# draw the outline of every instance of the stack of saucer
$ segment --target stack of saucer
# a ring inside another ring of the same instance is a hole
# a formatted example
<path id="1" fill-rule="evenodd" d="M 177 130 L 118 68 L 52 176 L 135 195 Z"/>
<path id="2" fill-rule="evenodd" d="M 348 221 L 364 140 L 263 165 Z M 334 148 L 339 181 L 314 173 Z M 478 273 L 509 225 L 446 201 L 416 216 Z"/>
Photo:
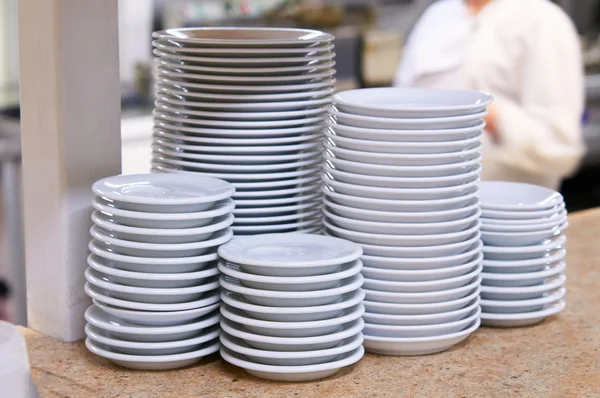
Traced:
<path id="1" fill-rule="evenodd" d="M 386 88 L 348 91 L 335 95 L 331 122 L 329 126 L 325 172 L 325 227 L 328 234 L 356 242 L 363 248 L 365 304 L 365 348 L 376 353 L 394 355 L 419 355 L 443 351 L 467 337 L 479 327 L 479 298 L 481 263 L 478 187 L 481 165 L 481 140 L 486 106 L 491 100 L 490 96 L 479 92 Z"/>
<path id="2" fill-rule="evenodd" d="M 186 366 L 219 349 L 219 309 L 220 304 L 216 248 L 230 240 L 233 234 L 230 227 L 233 221 L 233 187 L 225 181 L 191 174 L 145 174 L 115 176 L 100 180 L 93 185 L 95 211 L 92 216 L 94 225 L 92 229 L 85 290 L 95 303 L 86 310 L 86 345 L 89 350 L 124 367 L 149 370 L 170 369 Z"/>
<path id="3" fill-rule="evenodd" d="M 317 235 L 288 233 L 236 238 L 219 248 L 222 293 L 221 352 L 223 359 L 260 378 L 284 381 L 303 381 L 319 379 L 332 375 L 343 367 L 357 362 L 364 354 L 362 333 L 364 308 L 361 303 L 364 297 L 361 287 L 364 278 L 360 275 L 362 264 L 359 258 L 362 252 L 359 246 L 340 239 Z"/>
<path id="4" fill-rule="evenodd" d="M 482 211 L 481 224 L 482 239 L 484 243 L 483 277 L 481 297 L 482 321 L 485 325 L 504 327 L 514 327 L 532 325 L 540 322 L 545 318 L 563 310 L 565 306 L 565 250 L 566 237 L 563 233 L 567 226 L 567 214 L 563 198 L 558 192 L 544 187 L 522 183 L 504 182 L 483 182 L 480 193 Z"/>
<path id="5" fill-rule="evenodd" d="M 157 94 L 153 148 L 153 167 L 155 171 L 200 173 L 229 181 L 235 186 L 236 218 L 232 228 L 236 235 L 298 231 L 313 232 L 321 229 L 320 213 L 321 185 L 318 175 L 321 169 L 324 124 L 334 84 L 333 36 L 313 30 L 273 28 L 193 28 L 162 31 L 153 33 L 156 59 Z"/>

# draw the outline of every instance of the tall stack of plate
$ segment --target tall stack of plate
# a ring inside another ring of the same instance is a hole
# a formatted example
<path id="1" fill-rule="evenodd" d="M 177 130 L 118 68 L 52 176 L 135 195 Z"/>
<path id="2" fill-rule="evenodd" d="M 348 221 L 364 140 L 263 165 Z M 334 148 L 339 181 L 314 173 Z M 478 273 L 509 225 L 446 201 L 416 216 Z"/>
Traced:
<path id="1" fill-rule="evenodd" d="M 216 247 L 229 241 L 233 234 L 231 230 L 234 188 L 227 182 L 209 177 L 181 174 L 145 174 L 115 176 L 100 180 L 93 185 L 95 211 L 92 216 L 93 223 L 88 261 L 85 290 L 95 303 L 86 310 L 86 345 L 89 350 L 124 367 L 147 370 L 176 368 L 186 366 L 219 349 L 219 317 L 218 309 L 220 305 Z"/>
<path id="2" fill-rule="evenodd" d="M 358 245 L 344 240 L 318 235 L 288 233 L 236 238 L 219 248 L 222 292 L 221 354 L 224 360 L 242 368 L 257 377 L 282 381 L 302 381 L 319 379 L 333 374 L 343 367 L 357 362 L 364 354 L 362 330 L 364 323 L 361 318 L 364 313 L 361 270 L 362 264 L 359 258 L 362 252 Z"/>
<path id="3" fill-rule="evenodd" d="M 332 121 L 329 126 L 325 172 L 325 227 L 328 234 L 356 242 L 363 248 L 365 304 L 365 348 L 376 353 L 394 355 L 419 355 L 443 351 L 467 337 L 480 326 L 479 292 L 482 254 L 478 219 L 480 215 L 478 185 L 481 168 L 481 140 L 487 104 L 491 102 L 490 96 L 477 92 L 387 88 L 347 91 L 333 97 Z"/>
<path id="4" fill-rule="evenodd" d="M 154 32 L 157 91 L 153 148 L 153 166 L 155 171 L 200 173 L 229 181 L 235 186 L 236 219 L 232 228 L 236 235 L 298 231 L 313 232 L 321 229 L 320 208 L 321 196 L 319 174 L 321 169 L 324 123 L 335 83 L 332 36 L 318 31 L 276 28 L 193 28 Z"/>
<path id="5" fill-rule="evenodd" d="M 482 182 L 480 195 L 482 211 L 481 222 L 484 258 L 483 263 L 484 268 L 481 297 L 482 321 L 486 325 L 502 327 L 514 327 L 532 325 L 563 310 L 566 304 L 565 299 L 565 248 L 566 238 L 563 232 L 568 225 L 565 205 L 562 195 L 555 191 L 544 187 L 522 183 L 504 182 Z"/>

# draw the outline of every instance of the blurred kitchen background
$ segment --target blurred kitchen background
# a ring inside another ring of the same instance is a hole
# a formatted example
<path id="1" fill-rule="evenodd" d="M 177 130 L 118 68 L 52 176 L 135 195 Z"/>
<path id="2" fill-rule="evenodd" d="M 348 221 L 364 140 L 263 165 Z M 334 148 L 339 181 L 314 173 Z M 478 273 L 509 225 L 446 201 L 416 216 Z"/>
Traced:
<path id="1" fill-rule="evenodd" d="M 352 88 L 390 85 L 402 53 L 404 41 L 417 19 L 433 0 L 119 0 L 120 65 L 122 88 L 122 144 L 124 173 L 148 172 L 149 168 L 152 125 L 151 113 L 153 98 L 151 32 L 155 30 L 186 26 L 282 26 L 312 28 L 327 31 L 335 35 L 338 89 L 343 90 Z M 20 210 L 20 165 L 17 21 L 17 0 L 0 0 L 0 175 L 1 189 L 0 225 L 2 232 L 0 279 L 5 278 L 11 283 L 13 294 L 13 320 L 17 323 L 25 323 Z M 586 72 L 586 112 L 582 122 L 587 146 L 587 154 L 577 174 L 563 183 L 562 189 L 570 212 L 600 205 L 600 112 L 600 0 L 556 0 L 558 4 L 571 16 L 580 34 Z"/>

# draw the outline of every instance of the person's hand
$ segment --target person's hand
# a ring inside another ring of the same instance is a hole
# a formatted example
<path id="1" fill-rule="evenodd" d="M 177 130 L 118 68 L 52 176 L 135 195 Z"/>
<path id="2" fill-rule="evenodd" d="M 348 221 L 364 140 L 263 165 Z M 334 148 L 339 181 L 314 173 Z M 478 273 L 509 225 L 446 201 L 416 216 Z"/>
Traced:
<path id="1" fill-rule="evenodd" d="M 486 131 L 490 136 L 494 142 L 498 142 L 500 139 L 496 121 L 497 117 L 497 110 L 496 105 L 492 104 L 487 108 L 488 114 L 484 119 L 486 123 Z"/>

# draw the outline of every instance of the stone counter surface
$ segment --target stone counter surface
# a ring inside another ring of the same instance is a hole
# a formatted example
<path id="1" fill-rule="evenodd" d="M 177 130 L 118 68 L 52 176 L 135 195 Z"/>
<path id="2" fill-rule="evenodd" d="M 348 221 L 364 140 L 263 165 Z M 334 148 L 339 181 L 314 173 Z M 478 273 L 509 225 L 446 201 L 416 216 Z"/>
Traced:
<path id="1" fill-rule="evenodd" d="M 223 361 L 216 354 L 187 369 L 163 372 L 147 372 L 126 370 L 88 352 L 82 342 L 67 344 L 27 329 L 21 329 L 28 343 L 32 375 L 41 397 L 145 397 L 262 397 L 491 397 L 600 397 L 600 208 L 570 215 L 568 228 L 567 309 L 558 315 L 532 327 L 516 329 L 496 329 L 483 327 L 463 343 L 443 353 L 419 357 L 390 357 L 367 354 L 360 362 L 327 379 L 304 383 L 279 383 L 260 380 Z"/>

